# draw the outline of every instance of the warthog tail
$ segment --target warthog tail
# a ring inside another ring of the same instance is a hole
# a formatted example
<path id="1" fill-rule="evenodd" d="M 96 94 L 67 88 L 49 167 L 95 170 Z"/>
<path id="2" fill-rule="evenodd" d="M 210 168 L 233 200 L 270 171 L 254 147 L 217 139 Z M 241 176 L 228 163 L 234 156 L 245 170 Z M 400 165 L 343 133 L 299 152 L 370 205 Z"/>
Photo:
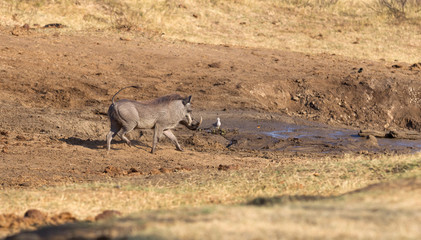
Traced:
<path id="1" fill-rule="evenodd" d="M 132 85 L 134 86 L 128 86 L 121 89 L 112 97 L 112 104 L 116 103 L 114 101 L 115 96 L 123 90 L 127 88 L 140 88 L 140 86 L 136 86 Z"/>

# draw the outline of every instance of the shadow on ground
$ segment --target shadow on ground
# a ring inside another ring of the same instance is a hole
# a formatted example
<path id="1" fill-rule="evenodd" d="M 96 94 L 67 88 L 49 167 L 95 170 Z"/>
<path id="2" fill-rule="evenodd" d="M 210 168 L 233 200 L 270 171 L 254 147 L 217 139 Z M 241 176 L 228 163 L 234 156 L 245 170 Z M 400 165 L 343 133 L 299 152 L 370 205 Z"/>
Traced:
<path id="1" fill-rule="evenodd" d="M 104 140 L 99 140 L 83 139 L 75 137 L 71 137 L 69 138 L 64 138 L 58 139 L 61 141 L 66 143 L 70 145 L 78 146 L 82 146 L 91 149 L 101 149 L 105 147 L 106 145 L 106 141 Z"/>
<path id="2" fill-rule="evenodd" d="M 307 195 L 281 195 L 283 196 L 267 197 L 259 197 L 254 199 L 247 203 L 247 205 L 264 206 L 280 205 L 287 204 L 293 202 L 309 202 L 323 200 L 327 199 L 331 199 L 332 197 L 317 196 Z"/>
<path id="3" fill-rule="evenodd" d="M 104 149 L 106 146 L 106 141 L 104 140 L 99 140 L 83 139 L 75 137 L 71 137 L 67 138 L 63 138 L 59 139 L 61 141 L 66 143 L 67 144 L 77 146 L 82 146 L 91 149 Z M 135 140 L 131 140 L 132 147 L 133 146 L 138 148 L 139 146 L 144 147 L 151 147 L 139 141 Z M 113 140 L 111 146 L 112 149 L 114 144 L 124 144 L 125 146 L 125 142 L 121 140 L 117 141 Z"/>

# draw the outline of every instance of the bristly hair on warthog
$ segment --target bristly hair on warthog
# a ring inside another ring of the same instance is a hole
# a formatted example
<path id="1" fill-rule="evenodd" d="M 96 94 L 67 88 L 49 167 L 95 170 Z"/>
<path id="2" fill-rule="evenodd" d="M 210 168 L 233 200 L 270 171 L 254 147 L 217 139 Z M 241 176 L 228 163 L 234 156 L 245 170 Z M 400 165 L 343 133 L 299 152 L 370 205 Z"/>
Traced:
<path id="1" fill-rule="evenodd" d="M 191 96 L 186 97 L 184 98 L 177 94 L 173 94 L 147 101 L 138 101 L 125 99 L 115 102 L 114 99 L 118 93 L 127 88 L 141 88 L 137 86 L 130 86 L 120 89 L 112 98 L 112 103 L 108 110 L 108 114 L 111 126 L 106 138 L 107 142 L 107 150 L 110 150 L 111 141 L 113 137 L 118 134 L 130 146 L 131 144 L 130 140 L 126 137 L 126 134 L 134 129 L 154 129 L 152 148 L 151 153 L 154 153 L 159 139 L 163 135 L 169 138 L 175 145 L 177 150 L 183 151 L 171 129 L 175 128 L 180 123 L 191 130 L 196 130 L 201 125 L 202 119 L 194 124 L 191 115 L 192 110 L 191 103 Z"/>

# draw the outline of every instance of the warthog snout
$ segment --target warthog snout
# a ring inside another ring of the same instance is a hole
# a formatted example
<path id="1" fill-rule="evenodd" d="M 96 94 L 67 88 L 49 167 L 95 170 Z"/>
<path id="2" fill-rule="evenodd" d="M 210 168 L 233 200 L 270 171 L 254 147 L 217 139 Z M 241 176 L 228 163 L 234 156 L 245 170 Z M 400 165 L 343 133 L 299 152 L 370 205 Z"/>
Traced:
<path id="1" fill-rule="evenodd" d="M 193 123 L 193 122 L 190 117 L 190 123 L 188 123 L 188 122 L 184 120 L 180 121 L 180 125 L 181 124 L 187 127 L 188 129 L 193 130 L 197 130 L 201 124 L 202 122 L 202 117 L 200 117 L 200 121 L 196 121 L 196 123 Z"/>

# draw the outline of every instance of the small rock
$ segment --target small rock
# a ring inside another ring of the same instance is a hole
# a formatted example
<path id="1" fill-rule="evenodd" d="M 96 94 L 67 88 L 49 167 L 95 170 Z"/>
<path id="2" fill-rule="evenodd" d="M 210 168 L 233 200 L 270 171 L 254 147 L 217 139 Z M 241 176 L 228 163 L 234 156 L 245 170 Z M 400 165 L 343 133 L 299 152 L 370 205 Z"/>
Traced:
<path id="1" fill-rule="evenodd" d="M 137 170 L 138 169 L 131 167 L 133 168 L 129 168 L 131 169 L 127 172 L 127 174 L 132 175 L 140 175 L 143 173 L 141 171 Z"/>
<path id="2" fill-rule="evenodd" d="M 208 64 L 208 67 L 213 68 L 220 68 L 221 67 L 221 63 L 217 62 L 213 62 L 215 63 Z"/>
<path id="3" fill-rule="evenodd" d="M 55 222 L 55 223 L 59 223 L 61 224 L 69 222 L 74 222 L 78 220 L 69 212 L 63 212 L 59 214 L 52 217 L 51 220 Z"/>
<path id="4" fill-rule="evenodd" d="M 161 171 L 157 169 L 152 169 L 149 174 L 152 175 L 156 175 L 161 174 Z"/>
<path id="5" fill-rule="evenodd" d="M 24 215 L 24 218 L 29 218 L 38 220 L 42 220 L 46 219 L 47 215 L 48 214 L 43 213 L 40 211 L 36 209 L 30 209 L 26 211 Z"/>
<path id="6" fill-rule="evenodd" d="M 120 37 L 120 40 L 123 41 L 130 41 L 133 39 L 126 37 Z"/>
<path id="7" fill-rule="evenodd" d="M 31 184 L 27 182 L 24 182 L 17 184 L 22 187 L 29 187 L 30 185 Z"/>
<path id="8" fill-rule="evenodd" d="M 26 139 L 25 137 L 21 135 L 17 135 L 16 138 L 16 140 L 23 141 L 27 140 Z"/>
<path id="9" fill-rule="evenodd" d="M 291 100 L 295 101 L 299 101 L 299 97 L 298 97 L 295 95 L 294 94 L 291 98 Z"/>
<path id="10" fill-rule="evenodd" d="M 165 174 L 173 172 L 171 171 L 173 170 L 166 168 L 161 168 L 158 170 L 162 173 L 166 173 Z"/>
<path id="11" fill-rule="evenodd" d="M 59 23 L 50 23 L 52 24 L 47 24 L 42 27 L 45 28 L 64 28 L 67 26 Z"/>
<path id="12" fill-rule="evenodd" d="M 119 175 L 123 174 L 123 171 L 118 167 L 111 166 L 107 166 L 104 170 L 103 173 L 114 175 Z"/>
<path id="13" fill-rule="evenodd" d="M 421 61 L 420 63 L 416 63 L 412 64 L 409 68 L 409 70 L 421 70 Z"/>
<path id="14" fill-rule="evenodd" d="M 240 168 L 236 165 L 225 165 L 221 164 L 218 166 L 218 170 L 221 171 L 221 170 L 224 171 L 233 170 L 237 170 Z"/>
<path id="15" fill-rule="evenodd" d="M 116 210 L 106 210 L 96 216 L 95 219 L 95 221 L 105 220 L 107 219 L 114 218 L 118 216 L 120 216 L 122 215 L 121 212 L 120 212 Z"/>
<path id="16" fill-rule="evenodd" d="M 373 144 L 378 145 L 378 142 L 376 137 L 372 135 L 368 135 L 366 138 L 369 143 Z"/>

